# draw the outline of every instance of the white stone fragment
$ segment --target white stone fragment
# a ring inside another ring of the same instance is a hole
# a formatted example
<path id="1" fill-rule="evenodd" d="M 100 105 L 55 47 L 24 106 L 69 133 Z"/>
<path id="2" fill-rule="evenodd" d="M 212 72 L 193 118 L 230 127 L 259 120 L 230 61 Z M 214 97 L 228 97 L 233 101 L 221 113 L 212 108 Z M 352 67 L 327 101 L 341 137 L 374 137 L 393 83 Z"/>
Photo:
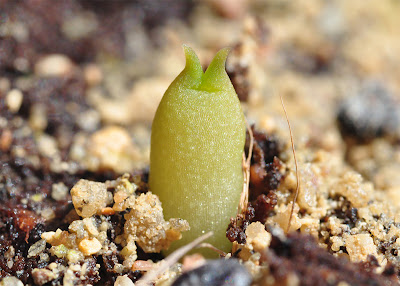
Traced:
<path id="1" fill-rule="evenodd" d="M 0 286 L 24 286 L 24 284 L 17 278 L 13 276 L 9 276 L 2 279 L 0 283 Z"/>
<path id="2" fill-rule="evenodd" d="M 69 58 L 64 55 L 58 54 L 52 54 L 46 56 L 42 58 L 36 63 L 35 68 L 35 74 L 39 76 L 63 76 L 70 73 L 73 68 L 73 63 Z"/>
<path id="3" fill-rule="evenodd" d="M 20 90 L 16 89 L 12 89 L 7 93 L 5 101 L 7 106 L 10 111 L 14 113 L 16 112 L 20 109 L 23 99 L 23 94 Z"/>
<path id="4" fill-rule="evenodd" d="M 114 286 L 134 286 L 134 284 L 131 279 L 124 275 L 125 276 L 121 276 L 117 277 L 116 282 L 115 280 Z"/>

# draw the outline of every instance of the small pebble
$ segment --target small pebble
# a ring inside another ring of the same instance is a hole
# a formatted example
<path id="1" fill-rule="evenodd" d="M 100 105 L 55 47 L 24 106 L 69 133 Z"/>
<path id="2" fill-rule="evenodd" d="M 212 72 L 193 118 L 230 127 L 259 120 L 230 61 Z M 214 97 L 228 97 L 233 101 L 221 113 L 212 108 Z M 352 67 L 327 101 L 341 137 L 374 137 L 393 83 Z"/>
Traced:
<path id="1" fill-rule="evenodd" d="M 36 63 L 35 68 L 35 74 L 39 76 L 63 76 L 68 74 L 72 71 L 73 67 L 73 63 L 69 58 L 64 55 L 58 54 L 52 54 L 46 56 L 42 58 Z"/>
<path id="2" fill-rule="evenodd" d="M 36 268 L 32 270 L 32 277 L 35 283 L 35 285 L 43 285 L 55 279 L 56 278 L 56 274 L 52 272 L 53 271 L 46 269 L 42 269 Z"/>
<path id="3" fill-rule="evenodd" d="M 12 276 L 10 277 L 6 277 L 1 280 L 0 285 L 1 286 L 21 286 L 25 285 L 17 278 Z"/>
<path id="4" fill-rule="evenodd" d="M 101 213 L 101 211 L 107 204 L 107 190 L 105 184 L 81 179 L 74 186 L 71 190 L 71 195 L 74 206 L 79 216 L 84 218 L 93 216 L 97 213 Z"/>
<path id="5" fill-rule="evenodd" d="M 51 196 L 54 200 L 58 201 L 65 200 L 69 190 L 68 189 L 63 182 L 59 182 L 61 183 L 56 183 L 52 185 L 52 191 Z"/>
<path id="6" fill-rule="evenodd" d="M 4 77 L 0 77 L 0 92 L 5 93 L 7 93 L 9 91 L 11 84 L 10 80 L 8 78 Z"/>
<path id="7" fill-rule="evenodd" d="M 86 82 L 89 86 L 93 86 L 99 84 L 103 79 L 103 75 L 102 71 L 98 65 L 94 64 L 88 64 L 84 69 L 84 77 Z"/>
<path id="8" fill-rule="evenodd" d="M 9 91 L 6 96 L 6 103 L 9 110 L 14 113 L 18 112 L 19 108 L 20 109 L 23 99 L 23 95 L 21 91 L 17 89 L 13 89 Z"/>
<path id="9" fill-rule="evenodd" d="M 119 276 L 118 278 L 117 276 L 116 282 L 115 280 L 114 286 L 134 286 L 134 284 L 131 279 L 126 276 Z"/>
<path id="10" fill-rule="evenodd" d="M 91 255 L 96 253 L 101 250 L 102 246 L 100 242 L 95 238 L 91 239 L 83 239 L 79 244 L 79 248 L 85 256 L 86 255 Z"/>
<path id="11" fill-rule="evenodd" d="M 28 258 L 34 257 L 41 253 L 45 250 L 46 246 L 46 241 L 43 239 L 42 239 L 38 241 L 31 246 L 28 251 Z"/>
<path id="12" fill-rule="evenodd" d="M 4 152 L 8 151 L 11 146 L 13 138 L 12 132 L 8 129 L 5 129 L 0 136 L 0 150 Z"/>

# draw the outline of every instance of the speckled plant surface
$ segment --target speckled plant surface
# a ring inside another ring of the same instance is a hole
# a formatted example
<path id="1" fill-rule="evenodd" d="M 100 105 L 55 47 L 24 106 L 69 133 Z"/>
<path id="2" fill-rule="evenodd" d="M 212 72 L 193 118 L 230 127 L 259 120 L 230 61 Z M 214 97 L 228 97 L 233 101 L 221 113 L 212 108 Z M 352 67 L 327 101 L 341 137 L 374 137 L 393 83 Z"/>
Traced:
<path id="1" fill-rule="evenodd" d="M 191 228 L 189 232 L 185 233 L 179 243 L 175 243 L 173 249 L 188 243 L 206 232 L 213 231 L 215 235 L 207 241 L 223 251 L 229 251 L 231 247 L 229 242 L 225 235 L 225 231 L 231 217 L 235 216 L 243 186 L 242 162 L 245 139 L 245 127 L 244 116 L 237 96 L 228 76 L 225 71 L 225 62 L 230 49 L 223 49 L 217 53 L 204 74 L 199 60 L 191 48 L 184 46 L 186 58 L 186 67 L 169 87 L 159 105 L 152 126 L 150 162 L 150 176 L 149 183 L 151 191 L 160 197 L 166 217 L 182 218 L 188 221 Z"/>

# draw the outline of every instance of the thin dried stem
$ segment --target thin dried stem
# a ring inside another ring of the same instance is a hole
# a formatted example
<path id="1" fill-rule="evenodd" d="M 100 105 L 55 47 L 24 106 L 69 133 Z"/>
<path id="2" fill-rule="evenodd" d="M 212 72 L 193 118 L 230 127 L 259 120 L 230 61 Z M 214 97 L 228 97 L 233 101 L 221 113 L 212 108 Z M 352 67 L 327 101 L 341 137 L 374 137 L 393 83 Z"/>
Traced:
<path id="1" fill-rule="evenodd" d="M 239 214 L 243 214 L 246 212 L 248 204 L 249 194 L 250 172 L 251 160 L 253 147 L 254 139 L 253 133 L 251 128 L 247 121 L 248 120 L 245 120 L 246 126 L 249 133 L 250 139 L 250 144 L 248 152 L 248 156 L 246 159 L 245 154 L 245 152 L 243 152 L 243 164 L 242 162 L 243 170 L 243 176 L 244 180 L 243 184 L 243 188 L 240 199 L 238 210 L 238 216 Z"/>
<path id="2" fill-rule="evenodd" d="M 219 254 L 220 256 L 225 257 L 227 254 L 223 251 L 217 248 L 216 247 L 209 243 L 204 242 L 204 243 L 199 244 L 196 248 L 208 248 Z"/>
<path id="3" fill-rule="evenodd" d="M 176 263 L 182 257 L 188 252 L 194 248 L 202 242 L 213 235 L 213 232 L 209 232 L 194 240 L 186 245 L 181 247 L 176 250 L 163 260 L 161 264 L 157 268 L 153 269 L 148 272 L 139 280 L 134 284 L 137 286 L 147 286 L 154 281 L 157 277 L 164 272 L 170 267 Z"/>
<path id="4" fill-rule="evenodd" d="M 291 225 L 291 222 L 293 215 L 295 203 L 297 200 L 298 195 L 299 191 L 299 179 L 300 177 L 298 167 L 294 143 L 291 126 L 283 100 L 283 96 L 279 95 L 283 109 L 287 122 L 289 129 L 292 150 L 295 164 L 296 174 L 296 188 L 295 195 L 293 201 L 289 218 L 288 225 L 286 231 L 286 233 L 288 233 Z"/>

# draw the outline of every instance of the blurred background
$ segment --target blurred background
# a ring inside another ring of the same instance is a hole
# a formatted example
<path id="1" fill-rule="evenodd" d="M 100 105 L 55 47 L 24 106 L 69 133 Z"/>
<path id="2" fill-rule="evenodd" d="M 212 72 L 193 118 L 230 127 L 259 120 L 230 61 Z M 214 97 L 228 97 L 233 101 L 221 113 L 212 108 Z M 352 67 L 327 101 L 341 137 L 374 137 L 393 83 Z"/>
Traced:
<path id="1" fill-rule="evenodd" d="M 17 132 L 16 144 L 24 147 L 32 141 L 40 156 L 49 158 L 51 171 L 69 170 L 70 174 L 82 169 L 93 171 L 108 169 L 120 173 L 148 166 L 151 123 L 159 101 L 169 84 L 184 67 L 183 43 L 195 49 L 205 69 L 216 51 L 225 46 L 232 48 L 227 64 L 227 70 L 240 99 L 249 122 L 261 130 L 279 136 L 288 145 L 289 134 L 278 95 L 283 96 L 298 148 L 321 149 L 336 153 L 380 188 L 395 191 L 400 185 L 400 178 L 396 174 L 400 173 L 399 124 L 400 2 L 391 0 L 303 0 L 299 1 L 271 0 L 212 0 L 202 1 L 156 0 L 116 1 L 30 0 L 22 1 L 0 0 L 0 116 L 12 123 L 11 130 L 20 128 L 23 120 L 33 131 Z M 35 157 L 31 153 L 31 164 L 37 164 Z M 10 147 L 4 142 L 2 151 Z"/>

